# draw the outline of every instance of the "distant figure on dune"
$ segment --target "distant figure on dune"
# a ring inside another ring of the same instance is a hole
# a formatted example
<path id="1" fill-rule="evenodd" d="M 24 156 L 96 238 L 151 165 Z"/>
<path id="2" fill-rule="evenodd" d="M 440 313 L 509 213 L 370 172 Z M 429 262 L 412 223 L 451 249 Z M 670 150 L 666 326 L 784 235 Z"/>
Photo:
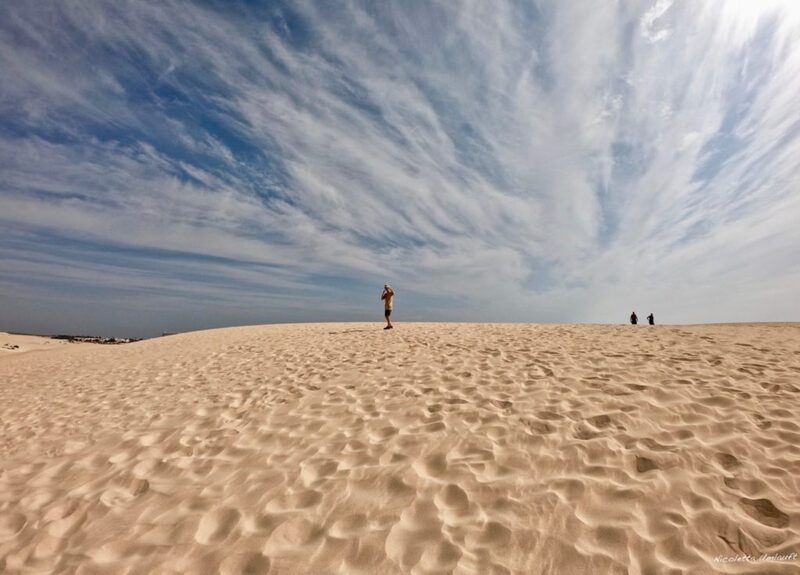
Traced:
<path id="1" fill-rule="evenodd" d="M 393 302 L 394 292 L 392 288 L 389 284 L 385 284 L 382 294 L 380 299 L 384 301 L 384 313 L 387 325 L 384 329 L 386 330 L 393 329 L 393 326 L 391 322 L 390 317 L 393 307 Z"/>
<path id="2" fill-rule="evenodd" d="M 634 312 L 636 311 L 632 312 L 630 318 L 630 322 L 632 325 L 636 325 L 638 323 L 638 319 L 636 313 Z"/>
<path id="3" fill-rule="evenodd" d="M 647 316 L 647 318 L 649 325 L 654 325 L 654 316 L 652 312 Z"/>

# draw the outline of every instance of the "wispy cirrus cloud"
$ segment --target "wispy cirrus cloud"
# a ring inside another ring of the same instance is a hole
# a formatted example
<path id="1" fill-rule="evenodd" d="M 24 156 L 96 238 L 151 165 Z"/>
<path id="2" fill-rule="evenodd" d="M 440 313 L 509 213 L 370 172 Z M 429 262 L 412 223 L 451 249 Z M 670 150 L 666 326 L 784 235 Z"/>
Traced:
<path id="1" fill-rule="evenodd" d="M 15 330 L 46 323 L 35 309 L 52 309 L 65 290 L 98 317 L 61 313 L 61 320 L 124 333 L 131 318 L 112 318 L 121 304 L 138 311 L 139 333 L 249 321 L 369 318 L 374 286 L 390 280 L 399 288 L 404 312 L 418 319 L 616 321 L 635 306 L 674 321 L 797 319 L 796 271 L 800 121 L 793 98 L 800 92 L 800 12 L 790 3 L 677 3 L 661 1 L 600 5 L 572 2 L 375 5 L 371 3 L 214 4 L 117 2 L 9 4 L 0 8 L 0 211 L 1 294 L 17 304 L 0 319 Z"/>

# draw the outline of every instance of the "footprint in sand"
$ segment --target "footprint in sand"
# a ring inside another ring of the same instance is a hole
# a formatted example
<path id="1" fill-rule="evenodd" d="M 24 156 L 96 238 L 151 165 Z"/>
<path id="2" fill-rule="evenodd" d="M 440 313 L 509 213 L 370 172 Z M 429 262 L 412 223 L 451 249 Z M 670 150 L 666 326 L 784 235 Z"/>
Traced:
<path id="1" fill-rule="evenodd" d="M 398 428 L 391 425 L 387 425 L 377 429 L 371 431 L 367 434 L 372 444 L 381 443 L 394 436 L 399 432 Z"/>
<path id="2" fill-rule="evenodd" d="M 330 536 L 342 539 L 348 539 L 358 537 L 370 529 L 367 518 L 365 514 L 357 513 L 359 514 L 352 514 L 337 520 L 332 524 L 328 531 Z"/>
<path id="3" fill-rule="evenodd" d="M 326 478 L 332 475 L 338 470 L 339 463 L 331 459 L 318 459 L 305 462 L 301 465 L 301 475 L 306 485 L 309 486 L 318 480 Z"/>
<path id="4" fill-rule="evenodd" d="M 126 487 L 112 487 L 103 492 L 100 497 L 101 502 L 108 507 L 126 507 L 137 497 L 143 494 L 149 490 L 149 481 L 141 479 L 135 479 Z"/>
<path id="5" fill-rule="evenodd" d="M 219 575 L 249 575 L 264 574 L 270 572 L 270 559 L 259 553 L 246 553 L 238 554 L 227 557 L 220 563 L 219 570 Z"/>
<path id="6" fill-rule="evenodd" d="M 541 419 L 546 420 L 554 421 L 563 419 L 563 416 L 559 414 L 552 411 L 540 411 L 535 414 L 537 418 Z"/>
<path id="7" fill-rule="evenodd" d="M 628 383 L 630 384 L 625 384 L 625 386 L 632 390 L 637 391 L 642 391 L 648 388 L 647 387 L 647 386 L 639 384 Z"/>
<path id="8" fill-rule="evenodd" d="M 195 535 L 195 539 L 198 543 L 205 544 L 213 544 L 218 543 L 226 539 L 239 522 L 240 514 L 238 510 L 231 508 L 224 507 L 212 510 L 203 515 L 200 521 Z"/>
<path id="9" fill-rule="evenodd" d="M 241 529 L 246 534 L 261 534 L 270 533 L 283 520 L 283 516 L 268 513 L 246 512 L 241 519 Z"/>
<path id="10" fill-rule="evenodd" d="M 462 398 L 458 397 L 450 397 L 443 399 L 444 403 L 446 403 L 450 405 L 462 405 L 468 403 L 468 401 Z"/>
<path id="11" fill-rule="evenodd" d="M 418 566 L 413 573 L 451 573 L 458 563 L 462 555 L 461 549 L 448 541 L 440 541 L 437 545 L 426 548 L 421 557 Z"/>
<path id="12" fill-rule="evenodd" d="M 646 457 L 640 456 L 636 456 L 636 469 L 638 473 L 645 473 L 652 470 L 656 470 L 660 469 L 657 463 L 650 459 Z"/>
<path id="13" fill-rule="evenodd" d="M 434 499 L 435 504 L 440 511 L 440 517 L 449 525 L 458 525 L 470 521 L 475 515 L 476 510 L 471 508 L 469 498 L 466 492 L 458 485 L 451 483 L 441 489 Z"/>
<path id="14" fill-rule="evenodd" d="M 471 549 L 484 547 L 491 548 L 502 547 L 510 542 L 512 535 L 511 530 L 503 524 L 497 521 L 487 521 L 480 531 L 471 533 L 467 535 L 466 542 L 467 547 Z"/>
<path id="15" fill-rule="evenodd" d="M 159 458 L 150 457 L 142 460 L 132 469 L 133 475 L 141 479 L 147 479 L 157 477 L 163 477 L 169 466 Z"/>
<path id="16" fill-rule="evenodd" d="M 715 455 L 715 460 L 719 463 L 721 467 L 727 471 L 733 471 L 741 466 L 741 462 L 734 456 L 732 454 L 720 452 Z"/>
<path id="17" fill-rule="evenodd" d="M 9 541 L 13 539 L 22 531 L 27 521 L 26 516 L 20 513 L 11 512 L 0 515 L 0 542 Z"/>
<path id="18" fill-rule="evenodd" d="M 496 407 L 505 411 L 510 411 L 513 407 L 513 401 L 492 399 L 488 402 Z"/>
<path id="19" fill-rule="evenodd" d="M 414 462 L 413 467 L 419 476 L 426 479 L 442 480 L 447 474 L 448 466 L 446 458 L 443 454 L 431 454 Z"/>
<path id="20" fill-rule="evenodd" d="M 580 424 L 572 435 L 577 439 L 582 440 L 590 440 L 596 438 L 601 434 L 591 431 L 587 429 Z"/>
<path id="21" fill-rule="evenodd" d="M 265 544 L 263 551 L 265 555 L 277 557 L 303 556 L 309 557 L 322 541 L 324 537 L 324 531 L 320 526 L 301 517 L 294 517 L 277 526 Z"/>
<path id="22" fill-rule="evenodd" d="M 648 449 L 654 451 L 674 451 L 674 447 L 667 445 L 663 445 L 651 438 L 642 438 L 637 440 L 642 445 Z"/>
<path id="23" fill-rule="evenodd" d="M 586 486 L 585 481 L 568 478 L 562 478 L 550 481 L 550 491 L 555 494 L 564 502 L 568 504 L 573 505 L 581 499 L 586 490 Z"/>
<path id="24" fill-rule="evenodd" d="M 525 419 L 522 422 L 528 429 L 532 434 L 537 435 L 545 435 L 553 433 L 554 429 L 553 426 L 543 421 Z"/>
<path id="25" fill-rule="evenodd" d="M 597 429 L 604 429 L 608 427 L 612 424 L 612 418 L 608 415 L 598 415 L 587 419 L 590 425 Z"/>
<path id="26" fill-rule="evenodd" d="M 440 521 L 438 517 L 438 510 L 432 501 L 418 500 L 403 512 L 399 521 L 392 526 L 386 539 L 385 548 L 387 556 L 405 572 L 409 572 L 420 560 L 424 551 L 429 547 L 434 547 L 443 540 Z"/>
<path id="27" fill-rule="evenodd" d="M 789 525 L 789 516 L 778 508 L 768 499 L 756 499 L 740 498 L 739 502 L 743 510 L 752 518 L 767 526 L 777 528 L 783 528 Z"/>
<path id="28" fill-rule="evenodd" d="M 268 502 L 266 506 L 266 511 L 271 512 L 283 512 L 306 509 L 315 505 L 321 501 L 322 495 L 318 490 L 301 490 L 284 494 Z"/>

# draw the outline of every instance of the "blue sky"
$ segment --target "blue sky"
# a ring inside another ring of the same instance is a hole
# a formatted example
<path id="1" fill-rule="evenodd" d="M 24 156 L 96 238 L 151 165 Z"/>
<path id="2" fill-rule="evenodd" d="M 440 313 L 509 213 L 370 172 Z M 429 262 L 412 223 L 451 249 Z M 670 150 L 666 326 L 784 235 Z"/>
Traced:
<path id="1" fill-rule="evenodd" d="M 33 1 L 0 3 L 0 330 L 146 336 L 169 331 L 251 323 L 382 319 L 378 294 L 387 280 L 397 288 L 397 320 L 620 322 L 634 309 L 667 322 L 800 320 L 800 106 L 800 3 L 790 1 L 628 2 L 236 2 Z"/>

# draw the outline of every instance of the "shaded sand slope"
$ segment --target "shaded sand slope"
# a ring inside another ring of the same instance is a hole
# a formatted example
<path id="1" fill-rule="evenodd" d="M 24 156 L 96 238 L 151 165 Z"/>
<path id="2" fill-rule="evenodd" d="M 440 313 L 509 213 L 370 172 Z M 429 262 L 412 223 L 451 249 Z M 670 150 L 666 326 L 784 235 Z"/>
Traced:
<path id="1" fill-rule="evenodd" d="M 0 573 L 412 573 L 416 574 L 641 573 L 799 573 L 800 562 L 720 563 L 714 557 L 800 552 L 800 328 L 796 325 L 729 325 L 678 327 L 404 324 L 386 333 L 376 324 L 318 324 L 237 328 L 191 333 L 115 347 L 88 346 L 0 357 Z"/>

